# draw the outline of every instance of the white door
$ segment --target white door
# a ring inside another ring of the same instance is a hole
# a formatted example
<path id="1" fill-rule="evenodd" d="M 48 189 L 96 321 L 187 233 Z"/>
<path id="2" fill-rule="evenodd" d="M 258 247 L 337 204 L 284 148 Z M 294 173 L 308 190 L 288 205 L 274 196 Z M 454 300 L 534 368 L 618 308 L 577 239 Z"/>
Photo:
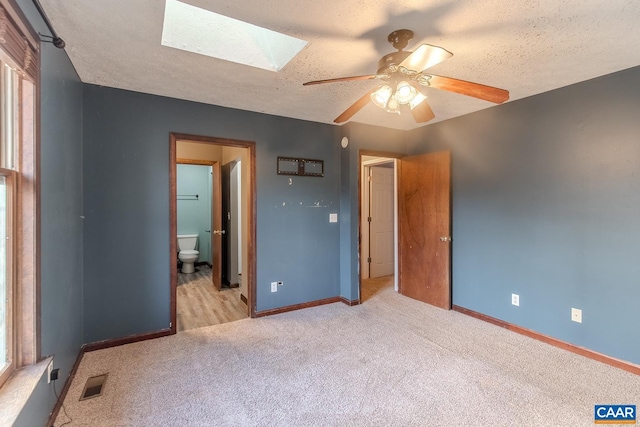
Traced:
<path id="1" fill-rule="evenodd" d="M 373 166 L 369 168 L 371 173 L 370 212 L 371 217 L 370 224 L 370 277 L 374 278 L 394 274 L 394 167 Z"/>

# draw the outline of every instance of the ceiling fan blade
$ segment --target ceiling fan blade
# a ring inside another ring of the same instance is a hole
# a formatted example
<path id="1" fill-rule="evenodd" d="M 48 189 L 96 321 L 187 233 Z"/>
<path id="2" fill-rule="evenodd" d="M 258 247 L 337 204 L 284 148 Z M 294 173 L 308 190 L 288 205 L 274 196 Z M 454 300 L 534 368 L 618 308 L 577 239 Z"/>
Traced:
<path id="1" fill-rule="evenodd" d="M 429 104 L 428 104 L 426 95 L 424 95 L 420 89 L 420 85 L 412 81 L 410 85 L 414 86 L 419 93 L 418 96 L 423 99 L 415 106 L 411 103 L 409 104 L 411 113 L 414 119 L 418 123 L 424 123 L 433 119 L 435 116 Z"/>
<path id="2" fill-rule="evenodd" d="M 361 76 L 354 76 L 337 78 L 331 79 L 312 81 L 304 83 L 302 84 L 305 86 L 309 85 L 313 85 L 329 83 L 349 81 L 366 80 L 374 79 L 378 75 L 363 75 Z"/>
<path id="3" fill-rule="evenodd" d="M 414 71 L 419 72 L 435 65 L 453 56 L 452 53 L 440 47 L 427 44 L 422 44 L 412 53 L 399 64 L 399 67 L 403 67 Z"/>
<path id="4" fill-rule="evenodd" d="M 348 120 L 355 114 L 370 102 L 371 95 L 374 91 L 378 89 L 376 86 L 375 88 L 366 93 L 364 96 L 359 99 L 334 120 L 335 123 L 342 123 Z"/>
<path id="5" fill-rule="evenodd" d="M 429 105 L 425 99 L 419 104 L 414 108 L 410 110 L 412 115 L 414 119 L 417 123 L 424 123 L 429 121 L 436 117 Z"/>
<path id="6" fill-rule="evenodd" d="M 506 90 L 453 78 L 427 74 L 424 75 L 429 77 L 428 86 L 439 89 L 449 91 L 499 104 L 503 103 L 509 99 L 509 92 Z"/>

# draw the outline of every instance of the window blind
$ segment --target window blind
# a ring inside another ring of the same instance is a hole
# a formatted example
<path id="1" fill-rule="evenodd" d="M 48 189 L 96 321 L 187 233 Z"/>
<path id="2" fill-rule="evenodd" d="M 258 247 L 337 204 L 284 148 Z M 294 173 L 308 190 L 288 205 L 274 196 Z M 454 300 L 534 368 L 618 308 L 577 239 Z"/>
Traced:
<path id="1" fill-rule="evenodd" d="M 39 49 L 39 43 L 27 29 L 16 24 L 17 20 L 14 18 L 19 11 L 10 1 L 4 0 L 0 4 L 0 47 L 21 69 L 21 70 L 33 80 L 36 80 L 39 67 L 39 57 L 38 53 Z"/>

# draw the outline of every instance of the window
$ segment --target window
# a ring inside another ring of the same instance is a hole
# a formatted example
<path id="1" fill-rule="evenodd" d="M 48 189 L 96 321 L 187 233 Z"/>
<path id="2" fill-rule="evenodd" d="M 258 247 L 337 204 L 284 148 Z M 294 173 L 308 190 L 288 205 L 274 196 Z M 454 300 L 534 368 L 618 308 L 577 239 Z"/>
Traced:
<path id="1" fill-rule="evenodd" d="M 0 385 L 2 385 L 15 369 L 36 361 L 37 324 L 36 317 L 37 253 L 36 249 L 37 211 L 36 139 L 35 127 L 36 119 L 35 100 L 38 69 L 37 41 L 13 0 L 0 0 Z"/>
<path id="2" fill-rule="evenodd" d="M 14 211 L 15 203 L 12 196 L 15 194 L 16 170 L 14 169 L 16 156 L 16 142 L 19 105 L 19 74 L 4 61 L 0 60 L 0 130 L 1 134 L 0 143 L 0 317 L 0 373 L 7 374 L 12 370 L 14 359 L 14 308 L 15 282 L 13 273 L 14 241 L 16 226 Z"/>

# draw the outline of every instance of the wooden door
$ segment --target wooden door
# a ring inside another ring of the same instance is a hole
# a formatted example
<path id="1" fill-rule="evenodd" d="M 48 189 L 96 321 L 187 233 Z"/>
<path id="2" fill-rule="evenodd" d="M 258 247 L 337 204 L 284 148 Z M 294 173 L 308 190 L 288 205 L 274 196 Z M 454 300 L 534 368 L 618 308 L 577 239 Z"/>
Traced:
<path id="1" fill-rule="evenodd" d="M 451 157 L 448 151 L 401 158 L 399 162 L 398 202 L 399 222 L 399 281 L 400 293 L 407 296 L 444 309 L 451 309 L 451 260 L 450 173 Z"/>
<path id="2" fill-rule="evenodd" d="M 394 274 L 394 202 L 394 167 L 371 166 L 370 171 L 370 211 L 369 215 L 370 235 L 370 279 Z"/>
<path id="3" fill-rule="evenodd" d="M 222 221 L 222 212 L 221 207 L 222 203 L 221 188 L 221 169 L 219 161 L 212 166 L 212 172 L 213 176 L 212 183 L 212 221 L 211 246 L 212 250 L 212 279 L 214 287 L 220 290 L 222 282 Z"/>

